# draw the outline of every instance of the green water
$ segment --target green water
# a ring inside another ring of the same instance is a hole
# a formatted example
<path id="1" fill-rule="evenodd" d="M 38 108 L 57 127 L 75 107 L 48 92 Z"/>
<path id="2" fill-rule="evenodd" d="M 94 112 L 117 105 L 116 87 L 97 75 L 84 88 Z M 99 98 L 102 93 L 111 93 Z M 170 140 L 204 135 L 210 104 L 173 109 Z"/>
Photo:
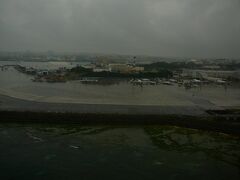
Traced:
<path id="1" fill-rule="evenodd" d="M 145 127 L 141 126 L 137 127 L 91 126 L 90 127 L 75 125 L 26 125 L 0 124 L 0 179 L 88 179 L 164 179 L 240 179 L 240 139 L 229 135 L 183 128 L 166 126 L 149 126 Z"/>

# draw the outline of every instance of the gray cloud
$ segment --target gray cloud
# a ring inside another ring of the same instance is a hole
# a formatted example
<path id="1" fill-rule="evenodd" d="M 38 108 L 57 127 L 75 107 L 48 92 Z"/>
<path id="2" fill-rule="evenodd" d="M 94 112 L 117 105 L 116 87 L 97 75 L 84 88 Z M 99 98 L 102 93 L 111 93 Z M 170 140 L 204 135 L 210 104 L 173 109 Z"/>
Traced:
<path id="1" fill-rule="evenodd" d="M 142 54 L 166 56 L 186 56 L 209 57 L 240 57 L 240 0 L 0 0 L 0 50 L 28 50 L 43 51 L 47 50 L 64 51 L 93 52 L 131 54 Z"/>

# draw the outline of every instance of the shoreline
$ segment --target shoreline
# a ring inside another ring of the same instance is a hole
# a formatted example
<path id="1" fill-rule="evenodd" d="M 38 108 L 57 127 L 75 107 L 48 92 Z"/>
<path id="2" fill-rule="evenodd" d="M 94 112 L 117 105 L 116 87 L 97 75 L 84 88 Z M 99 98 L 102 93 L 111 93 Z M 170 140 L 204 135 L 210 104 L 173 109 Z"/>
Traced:
<path id="1" fill-rule="evenodd" d="M 30 123 L 38 124 L 36 123 L 45 124 L 67 124 L 90 125 L 126 125 L 131 126 L 146 125 L 166 125 L 182 127 L 202 130 L 206 131 L 210 131 L 229 134 L 233 135 L 240 136 L 240 116 L 214 116 L 210 115 L 204 116 L 175 115 L 154 114 L 150 115 L 130 114 L 104 114 L 96 113 L 98 114 L 90 113 L 75 113 L 43 112 L 17 111 L 4 111 L 0 110 L 0 123 L 11 123 L 32 124 Z"/>
<path id="2" fill-rule="evenodd" d="M 63 123 L 66 124 L 70 123 L 74 124 L 91 125 L 99 124 L 114 125 L 170 125 L 203 130 L 220 132 L 240 136 L 240 117 L 239 108 L 234 111 L 230 109 L 234 107 L 215 109 L 204 109 L 200 107 L 188 106 L 180 107 L 182 106 L 157 106 L 125 105 L 88 104 L 54 103 L 37 102 L 19 99 L 3 95 L 0 95 L 0 123 L 50 123 L 59 124 Z"/>
<path id="3" fill-rule="evenodd" d="M 5 111 L 17 111 L 24 112 L 22 111 L 37 112 L 45 112 L 68 113 L 80 113 L 84 114 L 88 113 L 93 114 L 132 114 L 153 115 L 151 114 L 164 115 L 174 114 L 183 115 L 188 115 L 193 116 L 206 115 L 205 109 L 201 106 L 193 105 L 189 106 L 179 105 L 141 105 L 107 104 L 100 104 L 82 103 L 50 102 L 46 102 L 23 99 L 18 98 L 0 94 L 0 110 Z M 219 110 L 216 106 L 207 109 Z"/>

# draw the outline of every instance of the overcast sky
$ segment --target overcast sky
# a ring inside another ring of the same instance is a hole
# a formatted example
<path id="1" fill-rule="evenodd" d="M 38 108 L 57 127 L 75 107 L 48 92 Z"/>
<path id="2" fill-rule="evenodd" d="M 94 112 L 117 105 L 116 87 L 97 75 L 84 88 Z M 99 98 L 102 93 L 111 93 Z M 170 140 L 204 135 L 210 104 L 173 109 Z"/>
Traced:
<path id="1" fill-rule="evenodd" d="M 0 51 L 16 51 L 22 50 L 45 51 L 49 50 L 58 51 L 81 52 L 115 53 L 122 54 L 140 54 L 166 56 L 193 57 L 240 57 L 240 0 L 0 0 Z"/>

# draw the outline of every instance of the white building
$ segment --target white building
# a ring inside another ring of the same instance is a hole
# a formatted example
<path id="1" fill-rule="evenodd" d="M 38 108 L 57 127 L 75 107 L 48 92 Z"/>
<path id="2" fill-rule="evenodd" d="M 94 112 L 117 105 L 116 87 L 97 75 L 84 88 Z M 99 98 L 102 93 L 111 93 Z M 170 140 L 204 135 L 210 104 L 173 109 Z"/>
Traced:
<path id="1" fill-rule="evenodd" d="M 128 73 L 136 73 L 144 71 L 144 67 L 133 66 L 126 64 L 109 64 L 109 71 L 112 72 Z"/>
<path id="2" fill-rule="evenodd" d="M 202 78 L 200 77 L 204 78 L 208 77 L 219 78 L 227 79 L 228 78 L 235 78 L 240 79 L 240 71 L 233 71 L 217 70 L 194 70 L 184 69 L 182 75 L 183 76 L 187 76 L 195 78 Z"/>

